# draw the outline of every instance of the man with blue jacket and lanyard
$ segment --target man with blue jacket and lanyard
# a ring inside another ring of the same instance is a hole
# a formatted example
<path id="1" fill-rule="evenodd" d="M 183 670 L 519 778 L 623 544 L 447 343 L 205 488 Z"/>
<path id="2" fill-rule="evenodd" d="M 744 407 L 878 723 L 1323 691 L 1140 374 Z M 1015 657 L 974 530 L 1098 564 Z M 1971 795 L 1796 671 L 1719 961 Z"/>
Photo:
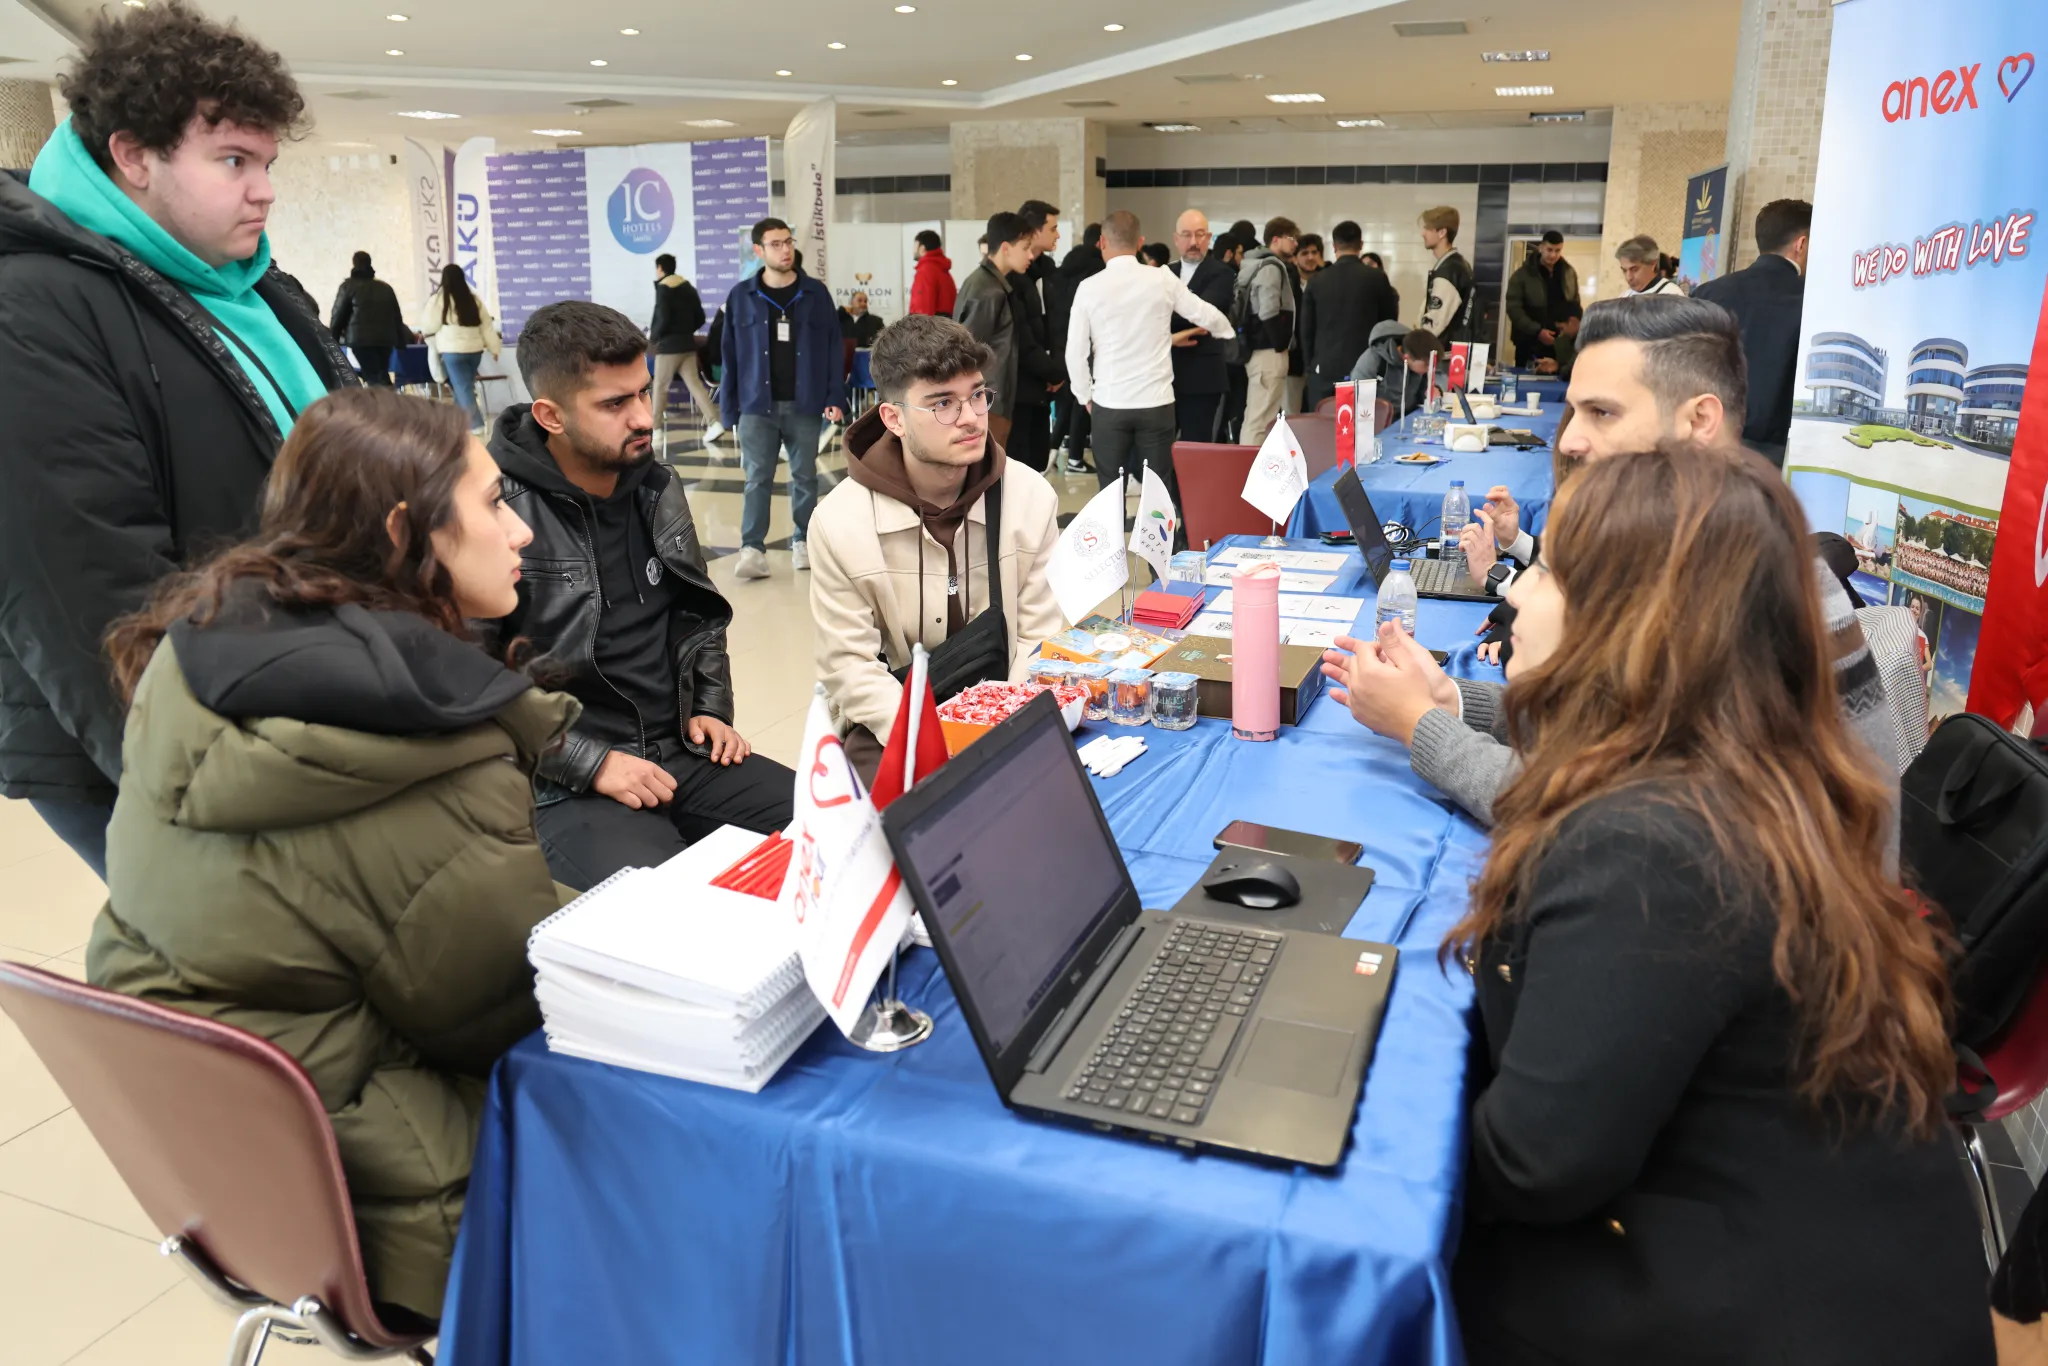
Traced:
<path id="1" fill-rule="evenodd" d="M 766 578 L 770 572 L 765 553 L 777 452 L 786 453 L 791 470 L 792 568 L 810 568 L 805 538 L 817 495 L 816 460 L 822 421 L 843 422 L 846 403 L 845 364 L 836 307 L 824 285 L 800 271 L 791 230 L 781 219 L 765 218 L 752 227 L 753 251 L 762 263 L 760 271 L 733 286 L 722 314 L 720 407 L 724 425 L 738 432 L 745 475 L 740 554 L 734 573 L 742 579 Z"/>

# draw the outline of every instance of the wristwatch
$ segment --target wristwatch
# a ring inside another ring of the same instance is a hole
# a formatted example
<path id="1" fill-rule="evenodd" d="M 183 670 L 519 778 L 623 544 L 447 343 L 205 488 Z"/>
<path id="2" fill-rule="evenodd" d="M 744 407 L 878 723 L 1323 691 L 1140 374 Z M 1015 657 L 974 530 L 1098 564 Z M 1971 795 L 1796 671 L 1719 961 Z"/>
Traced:
<path id="1" fill-rule="evenodd" d="M 1488 593 L 1497 597 L 1503 595 L 1507 586 L 1515 576 L 1515 569 L 1507 563 L 1497 562 L 1488 571 L 1486 577 L 1486 585 Z"/>

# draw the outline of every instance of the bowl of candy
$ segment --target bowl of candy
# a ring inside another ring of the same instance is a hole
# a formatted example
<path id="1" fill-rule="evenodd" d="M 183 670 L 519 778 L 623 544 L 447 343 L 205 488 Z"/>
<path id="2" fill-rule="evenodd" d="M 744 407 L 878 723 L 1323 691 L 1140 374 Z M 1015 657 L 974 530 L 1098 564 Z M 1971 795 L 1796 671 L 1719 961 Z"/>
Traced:
<path id="1" fill-rule="evenodd" d="M 956 754 L 1028 704 L 1040 693 L 1052 692 L 1070 733 L 1080 725 L 1089 690 L 1080 682 L 1062 682 L 1049 686 L 1037 683 L 982 682 L 973 685 L 937 708 L 949 753 Z"/>

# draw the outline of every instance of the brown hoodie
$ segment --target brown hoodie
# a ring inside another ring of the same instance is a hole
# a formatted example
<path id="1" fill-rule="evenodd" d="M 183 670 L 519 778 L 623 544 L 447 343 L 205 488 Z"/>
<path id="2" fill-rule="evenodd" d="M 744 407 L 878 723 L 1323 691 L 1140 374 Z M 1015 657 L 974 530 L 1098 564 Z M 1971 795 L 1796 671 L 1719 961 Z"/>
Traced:
<path id="1" fill-rule="evenodd" d="M 924 502 L 909 485 L 900 439 L 885 426 L 878 407 L 857 420 L 847 432 L 848 475 L 856 484 L 901 503 L 917 514 L 926 529 L 948 554 L 948 581 L 957 583 L 960 577 L 955 548 L 956 534 L 974 503 L 1001 478 L 1008 458 L 991 434 L 983 460 L 970 469 L 955 501 L 943 508 Z M 948 636 L 962 628 L 967 621 L 965 594 L 953 593 L 948 598 Z"/>

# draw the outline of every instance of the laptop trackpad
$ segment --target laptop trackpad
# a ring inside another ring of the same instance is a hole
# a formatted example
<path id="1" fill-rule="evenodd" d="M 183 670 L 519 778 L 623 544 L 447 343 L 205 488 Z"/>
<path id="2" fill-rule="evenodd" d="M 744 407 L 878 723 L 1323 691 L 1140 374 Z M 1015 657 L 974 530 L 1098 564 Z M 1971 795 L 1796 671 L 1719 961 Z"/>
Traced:
<path id="1" fill-rule="evenodd" d="M 1261 1018 L 1236 1073 L 1254 1082 L 1325 1096 L 1336 1095 L 1355 1035 L 1353 1031 L 1272 1018 Z"/>

